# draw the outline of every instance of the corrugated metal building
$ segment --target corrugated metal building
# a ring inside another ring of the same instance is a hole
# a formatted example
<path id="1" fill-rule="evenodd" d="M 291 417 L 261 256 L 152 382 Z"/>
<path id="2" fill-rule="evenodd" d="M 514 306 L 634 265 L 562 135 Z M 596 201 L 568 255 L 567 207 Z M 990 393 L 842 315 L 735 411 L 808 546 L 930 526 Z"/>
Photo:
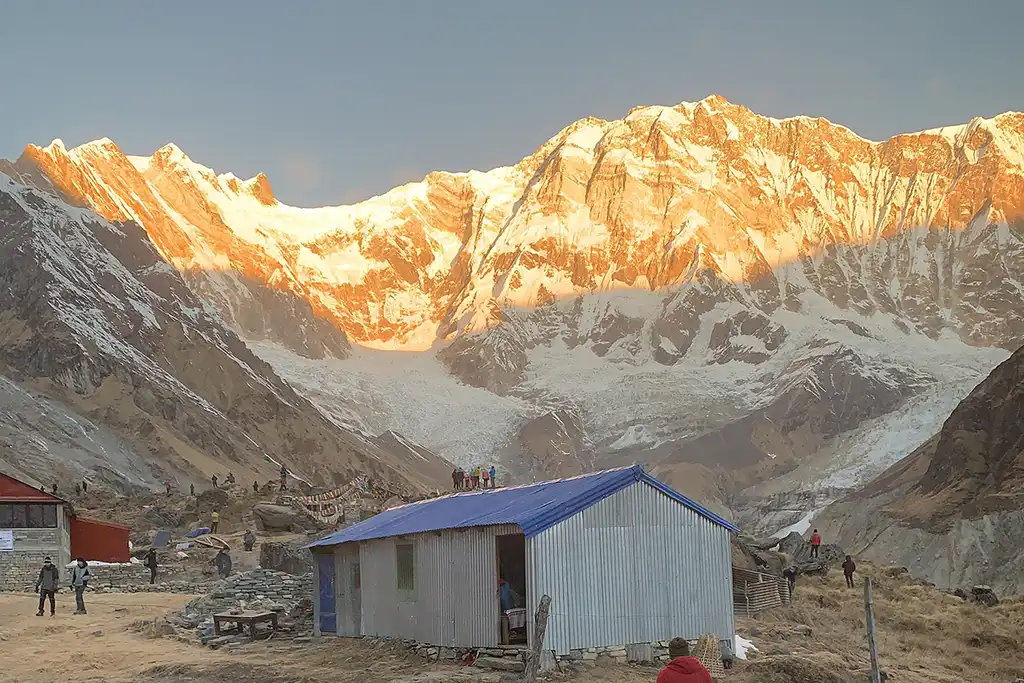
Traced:
<path id="1" fill-rule="evenodd" d="M 393 508 L 309 545 L 317 563 L 314 601 L 317 632 L 349 636 L 375 635 L 409 639 L 440 646 L 493 648 L 504 639 L 497 587 L 500 577 L 524 597 L 528 640 L 532 638 L 532 615 L 544 593 L 552 598 L 544 649 L 563 654 L 579 649 L 639 644 L 712 633 L 727 641 L 734 637 L 730 536 L 737 528 L 649 475 L 639 465 L 527 486 L 460 493 Z"/>

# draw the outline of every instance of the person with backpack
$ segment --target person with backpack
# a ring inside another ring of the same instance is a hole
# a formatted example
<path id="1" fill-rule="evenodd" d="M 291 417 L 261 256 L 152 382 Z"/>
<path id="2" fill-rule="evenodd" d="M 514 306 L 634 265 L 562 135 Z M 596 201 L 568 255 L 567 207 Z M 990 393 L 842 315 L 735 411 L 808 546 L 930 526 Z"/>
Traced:
<path id="1" fill-rule="evenodd" d="M 150 548 L 145 558 L 144 565 L 146 567 L 150 570 L 150 585 L 154 585 L 157 573 L 158 562 L 157 557 L 157 553 L 155 548 Z"/>
<path id="2" fill-rule="evenodd" d="M 72 569 L 71 576 L 71 584 L 75 593 L 76 605 L 75 615 L 85 615 L 87 613 L 84 601 L 84 593 L 91 577 L 89 572 L 88 565 L 83 557 L 79 557 Z"/>
<path id="3" fill-rule="evenodd" d="M 845 560 L 842 566 L 847 587 L 850 588 L 854 588 L 855 584 L 853 579 L 853 575 L 856 570 L 856 565 L 851 556 L 846 554 Z"/>
<path id="4" fill-rule="evenodd" d="M 48 556 L 44 558 L 44 563 L 36 583 L 36 591 L 39 595 L 39 603 L 37 616 L 43 616 L 45 601 L 49 600 L 51 618 L 55 615 L 55 595 L 59 585 L 59 570 L 57 566 L 53 564 L 51 558 Z"/>
<path id="5" fill-rule="evenodd" d="M 821 537 L 817 529 L 814 529 L 811 537 L 810 542 L 811 556 L 817 560 L 819 556 L 819 551 L 821 543 Z"/>

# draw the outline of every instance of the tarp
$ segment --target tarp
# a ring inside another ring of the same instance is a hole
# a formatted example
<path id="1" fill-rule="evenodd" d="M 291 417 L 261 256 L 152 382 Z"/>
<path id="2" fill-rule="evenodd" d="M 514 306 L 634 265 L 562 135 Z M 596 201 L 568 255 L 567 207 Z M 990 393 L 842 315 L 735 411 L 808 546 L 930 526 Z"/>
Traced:
<path id="1" fill-rule="evenodd" d="M 211 533 L 211 528 L 207 527 L 200 527 L 198 528 L 186 533 L 184 537 L 191 538 L 195 538 Z"/>
<path id="2" fill-rule="evenodd" d="M 171 536 L 171 531 L 161 530 L 156 533 L 154 541 L 154 547 L 161 548 L 166 547 L 170 544 Z"/>

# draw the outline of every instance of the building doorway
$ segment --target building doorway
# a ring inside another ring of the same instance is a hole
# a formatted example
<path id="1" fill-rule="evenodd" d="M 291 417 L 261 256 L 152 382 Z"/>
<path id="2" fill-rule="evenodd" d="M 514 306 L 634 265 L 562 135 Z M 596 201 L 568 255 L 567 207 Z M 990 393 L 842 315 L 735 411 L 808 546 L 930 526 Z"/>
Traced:
<path id="1" fill-rule="evenodd" d="M 527 644 L 527 619 L 526 599 L 527 593 L 525 537 L 522 533 L 496 536 L 496 564 L 498 591 L 497 595 L 501 625 L 501 644 Z"/>

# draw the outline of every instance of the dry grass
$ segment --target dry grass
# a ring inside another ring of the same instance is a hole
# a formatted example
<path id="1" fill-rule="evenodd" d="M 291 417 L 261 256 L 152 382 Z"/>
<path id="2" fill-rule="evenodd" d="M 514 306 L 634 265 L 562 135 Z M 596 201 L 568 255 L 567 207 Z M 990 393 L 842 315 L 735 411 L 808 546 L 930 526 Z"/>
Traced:
<path id="1" fill-rule="evenodd" d="M 865 574 L 872 577 L 880 663 L 892 680 L 908 683 L 963 683 L 1004 683 L 1024 674 L 1024 598 L 1008 599 L 992 609 L 969 604 L 907 576 L 893 577 L 863 562 L 859 585 Z M 794 605 L 739 621 L 738 630 L 754 641 L 761 653 L 737 671 L 736 680 L 776 682 L 863 680 L 869 664 L 862 588 L 846 589 L 843 577 L 835 573 L 825 578 L 805 578 L 798 583 Z"/>

